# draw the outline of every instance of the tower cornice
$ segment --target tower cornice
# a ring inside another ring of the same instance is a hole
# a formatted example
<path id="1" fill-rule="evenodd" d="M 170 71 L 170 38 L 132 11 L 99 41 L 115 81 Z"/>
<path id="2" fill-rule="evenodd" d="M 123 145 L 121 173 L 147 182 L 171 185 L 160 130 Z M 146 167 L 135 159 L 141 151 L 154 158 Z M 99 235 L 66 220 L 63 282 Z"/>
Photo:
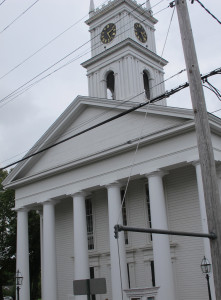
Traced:
<path id="1" fill-rule="evenodd" d="M 113 1 L 109 1 L 106 5 L 104 5 L 100 8 L 95 9 L 92 16 L 89 16 L 89 19 L 85 21 L 86 24 L 90 26 L 93 22 L 107 14 L 108 14 L 109 11 L 111 11 L 121 5 L 125 5 L 125 4 L 132 8 L 132 11 L 135 10 L 141 14 L 142 14 L 142 16 L 147 18 L 154 24 L 155 24 L 159 21 L 152 16 L 152 12 L 145 7 L 145 8 L 142 7 L 135 2 L 137 1 L 127 0 L 111 0 Z"/>
<path id="2" fill-rule="evenodd" d="M 165 67 L 163 66 L 167 65 L 168 61 L 162 58 L 156 54 L 145 47 L 141 45 L 133 40 L 129 38 L 125 39 L 125 40 L 102 52 L 86 61 L 81 64 L 84 68 L 88 68 L 89 66 L 104 58 L 108 55 L 110 55 L 122 49 L 126 49 L 126 47 L 130 47 L 135 50 L 138 51 L 144 55 L 147 56 L 157 63 L 160 65 L 158 66 Z"/>

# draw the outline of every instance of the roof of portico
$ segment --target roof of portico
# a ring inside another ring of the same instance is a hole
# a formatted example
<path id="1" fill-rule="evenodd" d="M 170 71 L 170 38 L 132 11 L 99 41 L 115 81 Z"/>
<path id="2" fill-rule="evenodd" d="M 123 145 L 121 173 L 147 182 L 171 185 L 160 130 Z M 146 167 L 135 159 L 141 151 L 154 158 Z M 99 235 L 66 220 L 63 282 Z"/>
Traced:
<path id="1" fill-rule="evenodd" d="M 138 135 L 129 140 L 123 140 L 117 144 L 107 146 L 107 147 L 93 152 L 88 155 L 83 155 L 74 159 L 71 159 L 65 163 L 57 164 L 56 166 L 45 169 L 44 171 L 31 174 L 30 171 L 41 159 L 45 152 L 42 153 L 29 158 L 21 162 L 16 166 L 3 183 L 6 188 L 15 188 L 26 185 L 32 182 L 58 174 L 77 167 L 95 162 L 126 151 L 133 149 L 139 138 L 139 143 L 144 145 L 154 143 L 160 140 L 166 139 L 172 136 L 176 136 L 183 132 L 194 131 L 194 119 L 192 110 L 158 105 L 148 105 L 148 115 L 157 116 L 161 118 L 166 117 L 180 119 L 180 122 L 172 124 L 166 128 L 160 128 L 157 130 L 143 134 L 140 138 Z M 29 156 L 45 148 L 61 138 L 63 133 L 79 116 L 84 114 L 84 111 L 88 108 L 102 108 L 107 113 L 107 117 L 103 116 L 103 120 L 108 118 L 108 113 L 115 111 L 115 114 L 135 106 L 137 104 L 133 102 L 127 102 L 116 100 L 112 100 L 88 97 L 82 96 L 78 96 L 60 116 L 30 150 L 26 156 Z M 209 118 L 212 131 L 221 136 L 221 120 L 218 118 L 210 114 Z M 138 109 L 137 112 L 143 115 L 145 114 L 147 109 L 144 107 Z M 90 127 L 90 123 L 87 124 L 86 128 Z M 93 121 L 99 123 L 99 119 Z"/>

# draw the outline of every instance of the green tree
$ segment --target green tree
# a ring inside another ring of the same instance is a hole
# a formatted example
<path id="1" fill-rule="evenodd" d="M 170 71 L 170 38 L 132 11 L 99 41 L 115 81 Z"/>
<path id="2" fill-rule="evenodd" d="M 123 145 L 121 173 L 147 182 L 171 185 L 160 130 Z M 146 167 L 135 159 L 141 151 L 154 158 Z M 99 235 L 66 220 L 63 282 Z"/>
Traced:
<path id="1" fill-rule="evenodd" d="M 14 206 L 14 191 L 12 190 L 3 191 L 2 182 L 6 177 L 9 173 L 6 171 L 0 170 L 0 300 L 3 300 L 3 295 L 2 286 L 7 285 L 13 285 L 14 281 L 15 268 L 16 240 L 16 213 L 12 209 Z"/>
<path id="2" fill-rule="evenodd" d="M 8 172 L 0 169 L 0 300 L 3 300 L 3 293 L 2 286 L 9 285 L 14 285 L 15 283 L 14 277 L 16 269 L 16 213 L 13 209 L 15 205 L 15 196 L 13 190 L 3 190 L 2 182 L 8 176 Z M 30 271 L 30 288 L 31 300 L 34 300 L 40 298 L 40 219 L 38 214 L 34 211 L 30 211 L 28 220 L 29 224 L 29 249 Z"/>

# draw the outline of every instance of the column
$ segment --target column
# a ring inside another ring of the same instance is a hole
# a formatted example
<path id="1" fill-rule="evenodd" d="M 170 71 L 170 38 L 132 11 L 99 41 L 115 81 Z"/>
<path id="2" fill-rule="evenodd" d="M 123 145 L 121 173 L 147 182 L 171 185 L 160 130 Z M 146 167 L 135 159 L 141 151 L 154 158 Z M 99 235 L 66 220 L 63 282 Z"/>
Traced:
<path id="1" fill-rule="evenodd" d="M 88 247 L 87 230 L 86 217 L 85 196 L 85 192 L 80 192 L 72 195 L 73 199 L 73 215 L 74 237 L 74 280 L 89 279 L 90 277 L 89 268 Z M 87 295 L 83 296 L 75 296 L 76 299 L 81 300 L 87 300 Z"/>
<path id="2" fill-rule="evenodd" d="M 24 209 L 19 209 L 17 212 L 17 251 L 16 268 L 16 272 L 18 269 L 21 273 L 23 277 L 23 282 L 20 291 L 20 299 L 25 300 L 30 300 L 30 291 L 29 270 L 29 252 L 28 231 L 28 210 Z"/>
<path id="3" fill-rule="evenodd" d="M 118 240 L 114 238 L 114 226 L 117 224 L 123 224 L 122 215 L 121 201 L 120 184 L 116 182 L 107 186 L 108 196 L 108 205 L 109 227 L 110 248 L 111 268 L 112 295 L 112 300 L 118 300 L 122 299 L 122 292 L 123 294 L 123 299 L 127 299 L 126 294 L 122 291 L 128 288 L 128 280 L 126 260 L 126 256 L 124 236 L 124 232 L 120 232 Z"/>
<path id="4" fill-rule="evenodd" d="M 206 209 L 204 195 L 204 191 L 202 178 L 201 167 L 199 161 L 197 161 L 192 164 L 195 166 L 197 182 L 198 192 L 199 201 L 200 207 L 201 219 L 202 225 L 202 229 L 203 233 L 208 233 L 208 227 Z M 211 256 L 211 252 L 209 239 L 205 238 L 203 238 L 204 248 L 204 254 L 206 258 L 210 261 L 210 264 L 212 261 Z M 214 284 L 213 273 L 211 273 L 210 276 L 210 283 L 211 293 L 212 299 L 216 299 L 215 294 L 215 289 Z"/>
<path id="5" fill-rule="evenodd" d="M 43 300 L 57 300 L 57 285 L 56 255 L 55 232 L 55 203 L 51 200 L 50 200 L 43 203 L 43 265 L 43 274 L 44 272 L 43 278 L 44 282 L 43 283 Z"/>
<path id="6" fill-rule="evenodd" d="M 153 248 L 154 260 L 155 272 L 156 286 L 159 286 L 158 300 L 175 300 L 175 293 L 172 267 L 170 249 L 169 236 L 165 235 L 153 234 Z M 163 184 L 162 178 L 165 173 L 158 171 L 147 175 L 149 184 L 150 204 L 151 214 L 152 228 L 159 229 L 168 230 L 166 208 Z"/>

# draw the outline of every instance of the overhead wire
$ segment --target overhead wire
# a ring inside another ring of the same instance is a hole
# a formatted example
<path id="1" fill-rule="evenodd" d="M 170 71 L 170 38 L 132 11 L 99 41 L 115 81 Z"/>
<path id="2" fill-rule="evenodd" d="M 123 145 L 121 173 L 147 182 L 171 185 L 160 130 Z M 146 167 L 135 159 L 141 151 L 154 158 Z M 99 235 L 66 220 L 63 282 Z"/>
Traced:
<path id="1" fill-rule="evenodd" d="M 0 4 L 0 7 L 5 1 L 7 0 L 3 0 Z"/>
<path id="2" fill-rule="evenodd" d="M 48 150 L 78 136 L 79 136 L 89 131 L 101 126 L 126 115 L 143 107 L 150 103 L 154 103 L 169 97 L 174 94 L 189 86 L 189 82 L 185 82 L 185 83 L 160 95 L 152 99 L 147 102 L 143 102 L 127 110 L 98 123 L 92 126 L 73 135 L 54 144 L 38 151 L 29 155 L 28 155 L 21 159 L 13 163 L 2 168 L 0 169 L 5 169 L 30 158 Z M 211 76 L 208 73 L 207 77 Z M 214 72 L 213 70 L 211 73 Z M 141 94 L 144 92 L 140 93 Z"/>
<path id="3" fill-rule="evenodd" d="M 175 10 L 175 6 L 174 5 L 173 9 L 169 25 L 166 36 L 163 48 L 161 55 L 161 59 L 162 58 L 165 48 L 167 41 L 171 26 Z"/>
<path id="4" fill-rule="evenodd" d="M 153 14 L 153 16 L 154 16 L 159 13 L 169 8 L 171 6 L 169 5 L 164 8 L 160 10 Z"/>
<path id="5" fill-rule="evenodd" d="M 141 136 L 142 136 L 143 128 L 143 127 L 144 126 L 147 114 L 147 109 L 146 112 L 144 119 L 144 122 L 142 127 L 141 130 L 140 136 L 137 143 L 136 149 L 134 155 L 134 157 L 131 164 L 130 173 L 128 177 L 127 183 L 126 186 L 123 197 L 121 205 L 121 211 L 124 204 L 127 192 L 127 191 L 129 184 L 131 176 L 135 161 L 137 152 L 138 152 L 139 145 Z M 167 41 L 168 37 L 172 22 L 174 14 L 175 8 L 175 6 L 173 6 L 172 5 L 173 9 L 169 24 L 165 39 L 164 45 L 162 50 L 159 62 L 160 63 L 162 59 L 165 48 Z M 180 74 L 185 70 L 182 70 L 178 73 Z M 118 220 L 119 222 L 120 215 L 120 211 L 119 214 Z M 168 7 L 171 7 L 171 4 L 170 3 Z M 161 0 L 158 4 L 162 2 Z M 147 107 L 148 109 L 148 106 Z M 118 225 L 118 222 L 117 223 Z"/>
<path id="6" fill-rule="evenodd" d="M 72 24 L 63 31 L 56 36 L 50 40 L 45 44 L 22 61 L 18 64 L 3 75 L 0 78 L 0 80 L 7 76 L 9 74 L 16 69 L 22 65 L 27 61 L 38 53 L 49 45 L 56 40 L 65 33 L 69 30 L 75 26 L 88 16 L 88 14 L 87 14 L 80 19 Z M 105 0 L 102 5 L 106 3 L 109 0 Z"/>
<path id="7" fill-rule="evenodd" d="M 65 134 L 63 134 L 63 137 L 68 135 L 72 132 L 77 130 L 86 125 L 94 121 L 107 114 L 113 110 L 118 108 L 123 105 L 141 95 L 143 92 L 135 96 L 126 100 L 122 101 L 113 107 L 108 109 L 103 112 L 98 114 L 87 120 L 82 122 L 77 126 L 72 129 L 65 132 Z M 169 80 L 180 74 L 186 70 L 184 69 L 183 69 L 160 82 L 149 88 L 151 90 Z M 26 150 L 21 153 L 20 153 L 3 161 L 0 162 L 1 163 L 10 160 L 27 152 L 29 149 Z M 58 136 L 56 135 L 53 139 L 50 144 L 53 144 L 57 138 Z M 32 151 L 36 149 L 38 146 L 34 147 L 32 147 Z"/>
<path id="8" fill-rule="evenodd" d="M 221 101 L 221 94 L 219 90 L 217 89 L 211 84 L 207 81 L 205 82 L 210 86 L 206 86 L 204 83 L 203 86 L 204 87 L 208 89 L 214 93 L 215 94 L 219 101 Z"/>
<path id="9" fill-rule="evenodd" d="M 82 44 L 78 47 L 53 64 L 41 72 L 25 83 L 3 98 L 0 101 L 0 103 L 6 100 L 11 97 L 21 89 L 31 82 L 35 79 L 37 78 L 55 66 L 80 49 L 84 46 L 86 45 L 94 39 L 98 37 L 101 34 L 99 33 L 91 39 Z M 144 2 L 136 8 L 131 11 L 130 13 L 131 13 L 136 10 L 140 7 L 146 3 Z M 116 23 L 121 21 L 121 19 L 125 17 L 124 15 L 123 17 L 116 22 Z M 121 33 L 122 34 L 129 30 L 127 28 L 127 30 Z M 72 63 L 73 62 L 72 60 L 68 63 Z M 125 25 L 121 27 L 124 27 L 128 24 L 125 24 Z M 67 62 L 64 66 L 68 65 Z M 58 68 L 61 69 L 62 67 Z M 129 21 L 128 25 L 130 23 Z M 95 47 L 94 51 L 96 49 Z M 54 72 L 50 73 L 53 74 L 53 73 Z M 144 13 L 146 12 L 145 10 Z M 97 44 L 99 44 L 98 42 Z M 48 77 L 47 75 L 46 77 Z"/>
<path id="10" fill-rule="evenodd" d="M 77 59 L 83 56 L 84 55 L 82 55 L 77 58 L 71 59 L 71 60 L 52 72 L 29 86 L 22 91 L 19 90 L 21 89 L 38 77 L 56 65 L 78 50 L 84 46 L 98 36 L 100 35 L 98 33 L 98 35 L 83 44 L 76 49 L 75 49 L 64 57 L 46 69 L 40 73 L 24 84 L 6 96 L 0 100 L 0 103 L 6 100 L 11 97 L 13 97 L 14 98 L 7 102 L 7 103 L 14 99 L 18 96 L 22 94 L 34 85 L 53 74 L 64 67 L 68 65 Z M 146 3 L 144 2 L 136 8 L 131 11 L 130 13 L 136 10 L 140 7 Z M 128 29 L 121 33 L 122 34 L 129 30 L 130 29 Z M 91 51 L 89 51 L 84 54 L 85 55 Z M 121 27 L 124 27 L 128 24 L 125 24 L 125 25 Z M 99 46 L 100 48 L 100 43 L 97 43 Z M 1 107 L 5 105 L 6 104 L 0 106 Z M 146 11 L 142 12 L 145 13 Z M 167 9 L 169 7 L 168 5 Z M 18 95 L 15 94 L 19 93 L 18 94 Z"/>
<path id="11" fill-rule="evenodd" d="M 189 86 L 189 82 L 185 82 L 185 83 L 158 96 L 146 102 L 141 103 L 123 112 L 118 114 L 90 127 L 75 134 L 67 138 L 47 147 L 38 151 L 19 160 L 13 163 L 2 168 L 0 169 L 4 169 L 23 161 L 28 159 L 29 158 L 41 153 L 56 146 L 61 144 L 69 140 L 85 133 L 91 130 L 101 126 L 112 121 L 130 113 L 137 110 L 138 109 L 143 107 L 150 103 L 154 103 L 161 100 L 165 98 L 167 98 L 176 93 Z M 221 73 L 221 68 L 218 68 L 214 70 L 201 77 L 202 80 L 211 76 L 213 76 Z M 142 94 L 143 94 L 143 92 L 136 95 L 138 96 Z"/>
<path id="12" fill-rule="evenodd" d="M 0 35 L 1 34 L 6 30 L 19 19 L 29 10 L 38 2 L 41 0 L 37 0 L 24 11 L 18 16 L 10 23 L 2 30 L 0 31 Z"/>
<path id="13" fill-rule="evenodd" d="M 152 87 L 153 88 L 158 85 L 163 83 L 164 82 L 177 75 L 178 74 L 182 73 L 184 70 L 181 70 L 181 71 L 176 74 L 175 74 L 169 78 Z M 162 2 L 161 0 L 160 2 L 158 2 L 155 6 Z M 142 6 L 144 4 L 143 2 Z M 128 101 L 129 101 L 129 100 L 128 99 Z"/>
<path id="14" fill-rule="evenodd" d="M 215 15 L 211 13 L 209 9 L 206 8 L 202 2 L 198 0 L 192 0 L 191 2 L 193 5 L 194 1 L 198 2 L 201 6 L 203 8 L 204 8 L 205 11 L 210 15 L 220 24 L 221 24 L 221 22 Z"/>
<path id="15" fill-rule="evenodd" d="M 128 114 L 138 109 L 143 107 L 150 103 L 154 103 L 158 101 L 162 100 L 165 98 L 167 98 L 185 88 L 189 86 L 188 82 L 187 82 L 182 85 L 181 85 L 176 88 L 166 92 L 154 98 L 148 102 L 143 102 L 129 109 L 109 118 L 94 125 L 75 134 L 60 141 L 53 144 L 54 145 L 46 146 L 45 148 L 26 156 L 23 158 L 17 161 L 2 168 L 0 169 L 5 169 L 30 158 L 48 150 L 52 148 L 70 140 L 85 133 L 101 126 Z M 143 92 L 139 94 L 143 94 Z"/>
<path id="16" fill-rule="evenodd" d="M 59 34 L 53 38 L 37 50 L 34 52 L 29 56 L 22 61 L 7 72 L 3 75 L 0 78 L 0 80 L 7 76 L 9 74 L 22 65 L 27 61 L 38 53 L 49 45 L 56 40 L 65 33 L 69 30 L 75 26 L 85 18 L 88 14 L 86 15 L 71 25 Z"/>

